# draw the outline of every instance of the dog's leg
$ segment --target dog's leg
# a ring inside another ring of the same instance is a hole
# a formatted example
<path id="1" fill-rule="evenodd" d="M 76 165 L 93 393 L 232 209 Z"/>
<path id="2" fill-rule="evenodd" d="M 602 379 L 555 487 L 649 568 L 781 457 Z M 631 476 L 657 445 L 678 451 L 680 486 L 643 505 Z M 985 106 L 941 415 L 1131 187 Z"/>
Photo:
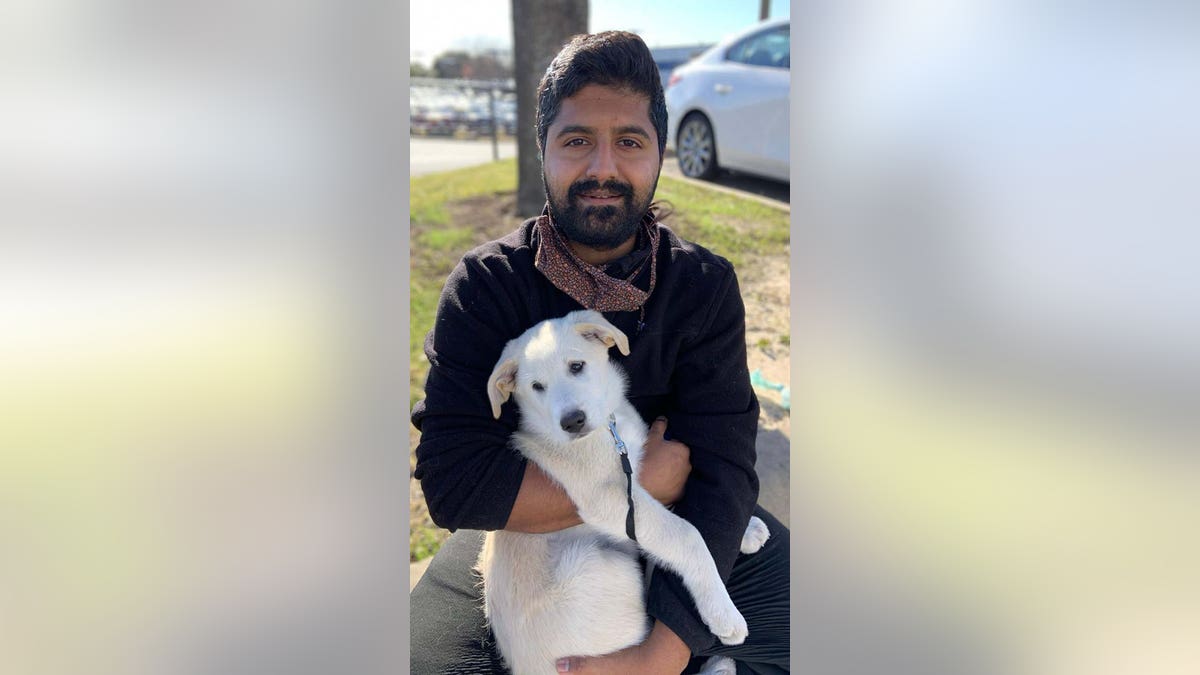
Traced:
<path id="1" fill-rule="evenodd" d="M 694 526 L 669 511 L 636 483 L 633 488 L 635 506 L 635 526 L 640 547 L 662 566 L 680 575 L 695 602 L 702 619 L 723 644 L 741 644 L 748 634 L 747 624 L 731 600 L 703 539 Z M 625 509 L 601 508 L 589 513 L 582 507 L 580 513 L 583 518 L 609 535 L 619 539 L 625 539 L 624 521 Z"/>
<path id="2" fill-rule="evenodd" d="M 740 553 L 749 555 L 758 552 L 770 537 L 770 533 L 766 523 L 756 516 L 752 516 L 743 537 L 740 547 Z"/>
<path id="3" fill-rule="evenodd" d="M 715 656 L 707 660 L 699 672 L 698 670 L 699 675 L 736 675 L 736 664 L 732 658 L 720 656 Z"/>
<path id="4" fill-rule="evenodd" d="M 702 620 L 723 644 L 741 644 L 749 633 L 746 622 L 731 600 L 705 542 L 697 529 L 685 520 L 669 511 L 634 480 L 632 486 L 637 544 L 663 567 L 679 574 L 695 602 Z M 598 471 L 579 463 L 588 456 L 580 452 L 570 458 L 557 453 L 544 453 L 537 461 L 567 492 L 576 505 L 581 519 L 614 540 L 628 541 L 625 528 L 627 510 L 625 477 L 597 480 L 596 475 L 612 470 L 617 465 L 609 461 L 606 469 Z M 598 456 L 612 460 L 611 450 L 602 444 Z M 643 440 L 630 433 L 626 442 L 632 447 Z"/>

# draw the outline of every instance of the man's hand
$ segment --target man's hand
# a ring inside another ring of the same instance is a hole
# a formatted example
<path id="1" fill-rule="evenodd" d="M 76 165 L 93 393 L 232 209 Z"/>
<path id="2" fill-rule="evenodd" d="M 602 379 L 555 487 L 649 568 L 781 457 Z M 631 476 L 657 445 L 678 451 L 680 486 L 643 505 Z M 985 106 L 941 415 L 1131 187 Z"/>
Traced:
<path id="1" fill-rule="evenodd" d="M 660 417 L 650 426 L 639 471 L 639 482 L 656 500 L 665 505 L 672 505 L 682 497 L 686 481 L 691 470 L 690 457 L 690 449 L 684 444 L 677 441 L 663 439 L 667 426 L 667 418 Z"/>
<path id="2" fill-rule="evenodd" d="M 533 462 L 529 462 L 516 500 L 504 529 L 530 533 L 542 533 L 561 530 L 581 523 L 575 506 L 563 489 L 548 476 Z M 689 448 L 681 442 L 663 439 L 668 425 L 666 418 L 659 417 L 650 427 L 639 470 L 639 483 L 659 502 L 669 506 L 681 498 L 691 469 Z"/>
<path id="3" fill-rule="evenodd" d="M 561 530 L 581 523 L 576 507 L 564 490 L 533 462 L 527 463 L 522 483 L 519 489 L 517 497 L 505 526 L 504 530 L 530 533 L 543 533 Z"/>
<path id="4" fill-rule="evenodd" d="M 612 673 L 636 673 L 640 675 L 678 675 L 687 665 L 691 657 L 691 651 L 682 640 L 663 623 L 656 621 L 650 634 L 644 642 L 614 653 L 597 657 L 572 657 L 560 659 L 556 664 L 558 672 L 607 674 Z"/>

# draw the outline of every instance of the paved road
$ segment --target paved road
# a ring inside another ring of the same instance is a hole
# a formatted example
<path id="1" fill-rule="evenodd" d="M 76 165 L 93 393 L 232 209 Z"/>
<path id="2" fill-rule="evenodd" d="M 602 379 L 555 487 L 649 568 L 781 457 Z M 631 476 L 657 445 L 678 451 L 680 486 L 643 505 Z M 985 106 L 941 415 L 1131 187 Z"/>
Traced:
<path id="1" fill-rule="evenodd" d="M 757 198 L 778 206 L 790 208 L 790 184 L 745 174 L 732 173 L 725 171 L 710 181 L 694 181 L 698 184 L 730 190 L 745 196 Z M 662 174 L 689 181 L 695 180 L 683 176 L 673 152 L 668 151 L 663 167 Z"/>
<path id="2" fill-rule="evenodd" d="M 429 138 L 413 137 L 410 141 L 410 174 L 414 176 L 472 166 L 493 161 L 493 151 L 491 139 L 471 140 L 459 140 L 440 138 Z M 516 141 L 501 139 L 498 145 L 499 157 L 504 159 L 516 156 Z"/>

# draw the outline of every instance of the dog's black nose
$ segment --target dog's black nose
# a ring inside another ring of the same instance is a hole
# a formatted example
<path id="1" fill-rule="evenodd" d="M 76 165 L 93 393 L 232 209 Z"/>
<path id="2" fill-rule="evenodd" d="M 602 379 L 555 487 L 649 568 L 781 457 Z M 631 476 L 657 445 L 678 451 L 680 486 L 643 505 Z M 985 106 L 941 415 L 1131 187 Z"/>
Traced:
<path id="1" fill-rule="evenodd" d="M 560 419 L 560 424 L 563 430 L 570 433 L 578 433 L 583 427 L 586 421 L 586 414 L 581 410 L 576 409 L 567 413 Z"/>

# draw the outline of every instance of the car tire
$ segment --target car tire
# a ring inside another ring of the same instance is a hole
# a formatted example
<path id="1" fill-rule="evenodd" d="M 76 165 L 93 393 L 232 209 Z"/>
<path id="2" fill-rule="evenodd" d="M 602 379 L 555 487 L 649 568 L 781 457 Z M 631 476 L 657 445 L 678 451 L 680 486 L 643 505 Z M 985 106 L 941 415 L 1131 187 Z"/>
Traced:
<path id="1" fill-rule="evenodd" d="M 685 117 L 678 130 L 676 146 L 677 162 L 682 173 L 688 177 L 707 180 L 715 177 L 719 171 L 715 140 L 711 124 L 705 115 L 694 111 Z"/>

